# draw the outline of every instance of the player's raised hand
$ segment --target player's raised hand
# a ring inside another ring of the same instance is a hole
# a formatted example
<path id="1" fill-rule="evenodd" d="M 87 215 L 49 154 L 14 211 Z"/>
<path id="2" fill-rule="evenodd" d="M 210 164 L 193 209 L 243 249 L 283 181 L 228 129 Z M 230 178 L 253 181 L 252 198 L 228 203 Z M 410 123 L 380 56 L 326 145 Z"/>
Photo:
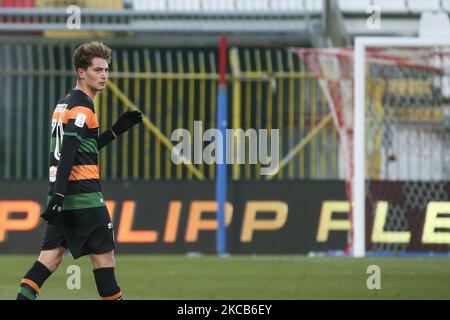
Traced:
<path id="1" fill-rule="evenodd" d="M 45 211 L 41 214 L 41 218 L 42 218 L 50 224 L 52 224 L 57 218 L 61 213 L 62 209 L 63 199 L 64 201 L 64 196 L 57 194 L 55 194 L 50 201 Z"/>
<path id="2" fill-rule="evenodd" d="M 139 111 L 134 110 L 130 112 L 130 110 L 123 113 L 119 116 L 119 119 L 115 122 L 111 128 L 116 135 L 118 136 L 132 128 L 135 125 L 141 122 L 142 122 L 142 113 Z"/>

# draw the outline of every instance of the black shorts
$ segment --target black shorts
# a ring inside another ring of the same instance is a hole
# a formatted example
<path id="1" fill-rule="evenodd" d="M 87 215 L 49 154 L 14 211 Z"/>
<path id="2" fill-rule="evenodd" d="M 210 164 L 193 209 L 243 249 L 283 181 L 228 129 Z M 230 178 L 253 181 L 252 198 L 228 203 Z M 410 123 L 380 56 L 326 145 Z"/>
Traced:
<path id="1" fill-rule="evenodd" d="M 90 254 L 99 254 L 106 253 L 114 249 L 114 233 L 112 223 L 106 207 L 93 208 L 62 211 L 60 217 L 52 224 L 47 224 L 44 236 L 42 241 L 41 250 L 51 250 L 62 246 L 63 247 L 70 250 L 72 256 L 76 259 L 82 256 Z"/>

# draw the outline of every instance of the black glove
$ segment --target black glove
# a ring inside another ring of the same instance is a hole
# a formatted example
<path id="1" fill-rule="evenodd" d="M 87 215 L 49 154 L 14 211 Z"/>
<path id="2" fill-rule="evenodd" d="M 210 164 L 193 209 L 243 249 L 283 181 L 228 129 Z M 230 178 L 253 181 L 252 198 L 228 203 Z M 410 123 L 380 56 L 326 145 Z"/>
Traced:
<path id="1" fill-rule="evenodd" d="M 142 113 L 139 111 L 133 110 L 135 111 L 127 111 L 123 113 L 120 115 L 118 120 L 113 124 L 111 128 L 116 136 L 118 136 L 129 130 L 131 128 L 142 121 Z"/>
<path id="2" fill-rule="evenodd" d="M 61 214 L 64 197 L 58 194 L 55 194 L 52 198 L 48 204 L 47 208 L 41 215 L 42 218 L 50 224 L 52 224 L 60 214 Z"/>

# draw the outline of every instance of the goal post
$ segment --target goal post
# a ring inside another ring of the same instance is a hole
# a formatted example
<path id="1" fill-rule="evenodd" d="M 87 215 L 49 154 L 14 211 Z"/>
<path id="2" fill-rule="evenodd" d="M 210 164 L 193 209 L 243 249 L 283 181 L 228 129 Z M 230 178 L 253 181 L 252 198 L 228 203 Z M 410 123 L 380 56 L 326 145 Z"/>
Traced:
<path id="1" fill-rule="evenodd" d="M 409 255 L 433 253 L 448 254 L 450 250 L 450 219 L 444 220 L 441 216 L 450 214 L 450 39 L 389 37 L 357 37 L 352 48 L 292 48 L 309 70 L 317 79 L 327 101 L 334 126 L 338 133 L 340 146 L 339 157 L 340 178 L 344 178 L 349 207 L 350 228 L 344 253 L 356 257 L 368 255 Z M 438 214 L 435 205 L 440 208 Z"/>
<path id="2" fill-rule="evenodd" d="M 445 47 L 450 48 L 450 39 L 428 38 L 382 37 L 356 37 L 354 41 L 354 124 L 354 141 L 353 145 L 354 149 L 353 155 L 354 171 L 352 187 L 353 203 L 352 202 L 353 216 L 353 241 L 352 252 L 354 257 L 364 257 L 366 252 L 366 188 L 365 184 L 366 180 L 366 143 L 365 139 L 366 135 L 365 131 L 366 115 L 366 75 L 367 65 L 366 52 L 368 48 L 434 48 Z"/>

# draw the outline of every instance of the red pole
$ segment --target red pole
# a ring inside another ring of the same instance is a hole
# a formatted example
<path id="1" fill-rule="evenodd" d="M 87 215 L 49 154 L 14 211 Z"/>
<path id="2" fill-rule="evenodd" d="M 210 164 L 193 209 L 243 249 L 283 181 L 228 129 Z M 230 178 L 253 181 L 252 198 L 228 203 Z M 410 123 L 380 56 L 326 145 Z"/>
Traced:
<path id="1" fill-rule="evenodd" d="M 224 34 L 220 37 L 219 48 L 219 77 L 220 75 L 219 82 L 221 84 L 225 84 L 226 78 L 226 63 L 227 55 L 226 57 L 227 51 L 226 53 L 227 42 L 227 38 Z"/>

